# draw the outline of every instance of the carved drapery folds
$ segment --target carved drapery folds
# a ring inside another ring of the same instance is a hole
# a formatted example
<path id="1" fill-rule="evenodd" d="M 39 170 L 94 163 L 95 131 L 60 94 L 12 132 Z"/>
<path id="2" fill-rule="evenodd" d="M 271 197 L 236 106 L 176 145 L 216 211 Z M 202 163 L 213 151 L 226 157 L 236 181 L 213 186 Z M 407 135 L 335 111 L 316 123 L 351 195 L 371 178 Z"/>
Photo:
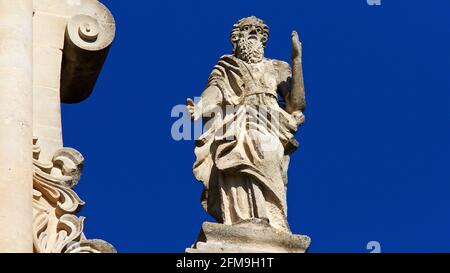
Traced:
<path id="1" fill-rule="evenodd" d="M 39 154 L 40 150 L 35 137 L 34 142 L 34 158 L 33 183 L 34 189 L 33 196 L 34 218 L 34 248 L 36 253 L 78 253 L 82 252 L 95 253 L 115 253 L 114 247 L 105 241 L 99 240 L 87 240 L 83 233 L 83 224 L 85 218 L 76 216 L 76 213 L 80 211 L 84 203 L 75 192 L 72 188 L 76 185 L 80 178 L 83 166 L 84 158 L 78 151 L 70 148 L 64 148 L 56 152 L 53 158 L 52 163 L 46 166 L 39 163 Z"/>

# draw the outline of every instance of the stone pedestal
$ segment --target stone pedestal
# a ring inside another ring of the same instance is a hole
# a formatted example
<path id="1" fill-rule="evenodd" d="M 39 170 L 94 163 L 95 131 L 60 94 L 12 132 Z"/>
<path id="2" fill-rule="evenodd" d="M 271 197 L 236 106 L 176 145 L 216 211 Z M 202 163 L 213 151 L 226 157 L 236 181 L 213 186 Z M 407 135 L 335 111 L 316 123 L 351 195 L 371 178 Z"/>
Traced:
<path id="1" fill-rule="evenodd" d="M 308 236 L 290 234 L 273 228 L 265 221 L 256 219 L 234 225 L 226 225 L 208 222 L 203 223 L 202 228 L 196 243 L 190 248 L 186 249 L 186 253 L 305 253 L 309 247 L 311 241 Z"/>

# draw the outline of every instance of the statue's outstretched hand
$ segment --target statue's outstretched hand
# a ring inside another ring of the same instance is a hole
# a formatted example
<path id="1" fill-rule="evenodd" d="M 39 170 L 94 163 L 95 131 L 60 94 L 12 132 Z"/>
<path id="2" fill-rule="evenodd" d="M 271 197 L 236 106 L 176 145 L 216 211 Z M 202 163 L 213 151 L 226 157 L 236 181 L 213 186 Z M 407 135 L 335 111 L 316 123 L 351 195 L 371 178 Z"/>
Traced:
<path id="1" fill-rule="evenodd" d="M 304 123 L 305 122 L 305 118 L 304 114 L 300 111 L 295 111 L 291 114 L 294 119 L 296 123 L 296 126 L 298 126 Z"/>
<path id="2" fill-rule="evenodd" d="M 302 45 L 300 41 L 298 33 L 295 31 L 293 31 L 292 34 L 292 61 L 296 60 L 297 61 L 301 61 L 302 55 Z"/>
<path id="3" fill-rule="evenodd" d="M 196 109 L 197 107 L 194 102 L 191 98 L 187 98 L 186 103 L 186 109 L 191 118 L 191 120 L 193 120 L 197 119 L 197 115 L 198 109 Z"/>

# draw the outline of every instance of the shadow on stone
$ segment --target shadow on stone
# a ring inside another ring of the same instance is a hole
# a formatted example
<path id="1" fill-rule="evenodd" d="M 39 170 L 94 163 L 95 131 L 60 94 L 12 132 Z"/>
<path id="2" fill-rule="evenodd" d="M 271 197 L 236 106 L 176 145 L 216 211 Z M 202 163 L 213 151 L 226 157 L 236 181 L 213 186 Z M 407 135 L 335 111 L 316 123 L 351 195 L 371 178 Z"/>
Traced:
<path id="1" fill-rule="evenodd" d="M 296 235 L 277 230 L 270 226 L 266 221 L 258 219 L 251 219 L 251 220 L 232 225 L 227 225 L 208 222 L 204 222 L 196 243 L 190 248 L 186 249 L 186 253 L 305 253 L 309 247 L 311 240 L 308 236 Z"/>

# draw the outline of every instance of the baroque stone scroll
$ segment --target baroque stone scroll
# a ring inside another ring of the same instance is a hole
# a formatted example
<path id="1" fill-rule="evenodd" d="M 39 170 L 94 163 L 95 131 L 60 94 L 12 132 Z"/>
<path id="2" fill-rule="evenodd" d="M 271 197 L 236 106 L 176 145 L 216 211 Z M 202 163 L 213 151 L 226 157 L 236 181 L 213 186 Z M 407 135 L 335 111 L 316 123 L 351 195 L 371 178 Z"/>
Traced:
<path id="1" fill-rule="evenodd" d="M 117 252 L 112 245 L 102 240 L 88 240 L 83 232 L 85 218 L 76 214 L 83 208 L 84 202 L 74 190 L 81 177 L 84 161 L 82 154 L 74 149 L 64 147 L 62 137 L 60 103 L 78 103 L 87 98 L 92 92 L 115 35 L 115 23 L 111 12 L 97 0 L 35 0 L 33 19 L 34 36 L 33 40 L 34 56 L 34 78 L 33 83 L 34 101 L 33 178 L 33 232 L 34 252 L 41 253 L 112 253 Z"/>

